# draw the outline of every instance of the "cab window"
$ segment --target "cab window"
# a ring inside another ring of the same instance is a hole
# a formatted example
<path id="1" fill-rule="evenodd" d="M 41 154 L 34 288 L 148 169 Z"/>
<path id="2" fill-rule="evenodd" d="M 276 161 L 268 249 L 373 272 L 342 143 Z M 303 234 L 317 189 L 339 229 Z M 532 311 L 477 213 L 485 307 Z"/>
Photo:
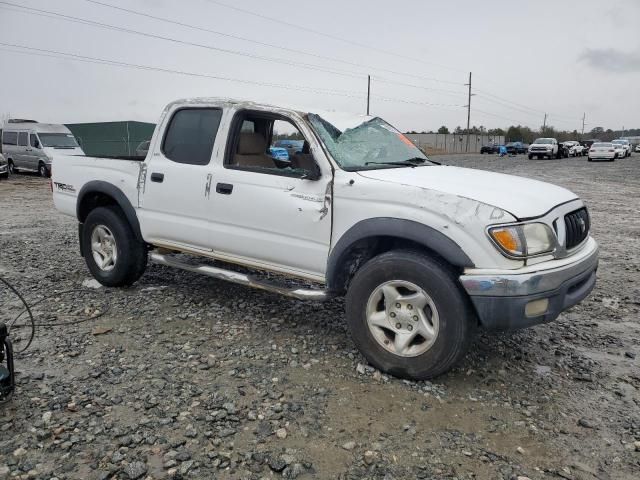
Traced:
<path id="1" fill-rule="evenodd" d="M 243 111 L 238 113 L 233 123 L 229 144 L 225 161 L 225 167 L 240 170 L 247 170 L 259 173 L 311 179 L 316 179 L 320 173 L 317 164 L 310 150 L 309 144 L 295 124 L 289 119 L 279 115 L 262 112 Z"/>
<path id="2" fill-rule="evenodd" d="M 210 108 L 187 108 L 176 111 L 170 121 L 165 134 L 162 146 L 162 152 L 169 159 L 178 163 L 197 165 L 207 165 L 210 161 L 215 140 L 222 115 L 222 110 Z"/>

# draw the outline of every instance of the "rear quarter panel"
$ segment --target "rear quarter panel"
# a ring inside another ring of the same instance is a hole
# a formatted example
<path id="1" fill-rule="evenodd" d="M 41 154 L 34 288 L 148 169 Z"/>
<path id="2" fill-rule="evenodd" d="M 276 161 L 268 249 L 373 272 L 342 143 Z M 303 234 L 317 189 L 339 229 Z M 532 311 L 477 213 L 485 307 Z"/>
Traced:
<path id="1" fill-rule="evenodd" d="M 76 216 L 76 204 L 78 195 L 85 184 L 95 180 L 103 181 L 113 185 L 122 191 L 134 207 L 138 207 L 138 178 L 142 162 L 128 160 L 110 159 L 81 156 L 56 155 L 53 160 L 52 177 L 53 200 L 56 208 L 64 214 Z"/>

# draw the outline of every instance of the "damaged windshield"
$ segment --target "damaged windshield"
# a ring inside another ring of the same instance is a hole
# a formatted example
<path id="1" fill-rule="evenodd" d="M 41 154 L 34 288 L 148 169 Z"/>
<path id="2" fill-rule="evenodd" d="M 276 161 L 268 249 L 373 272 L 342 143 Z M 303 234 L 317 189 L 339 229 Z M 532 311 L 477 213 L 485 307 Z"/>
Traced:
<path id="1" fill-rule="evenodd" d="M 360 117 L 354 117 L 338 127 L 316 114 L 308 114 L 309 121 L 337 163 L 345 170 L 350 171 L 381 168 L 389 168 L 406 166 L 411 167 L 427 165 L 435 165 L 407 137 L 380 118 Z"/>

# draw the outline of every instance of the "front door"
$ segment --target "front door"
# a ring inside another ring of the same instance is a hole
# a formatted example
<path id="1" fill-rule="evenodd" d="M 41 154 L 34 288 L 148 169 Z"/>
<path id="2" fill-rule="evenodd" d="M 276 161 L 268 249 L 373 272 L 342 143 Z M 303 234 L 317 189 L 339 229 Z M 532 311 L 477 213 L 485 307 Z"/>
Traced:
<path id="1" fill-rule="evenodd" d="M 306 142 L 304 148 L 285 159 L 270 154 L 273 144 L 284 136 L 300 139 L 313 138 L 307 130 L 305 137 L 292 120 L 285 117 L 264 112 L 243 112 L 236 113 L 232 124 L 224 165 L 217 164 L 213 173 L 211 212 L 212 245 L 218 257 L 314 279 L 323 279 L 330 243 L 332 212 L 330 201 L 332 174 L 328 161 L 317 144 L 312 155 L 310 144 Z"/>
<path id="2" fill-rule="evenodd" d="M 210 194 L 212 161 L 216 156 L 215 152 L 216 138 L 223 111 L 217 108 L 199 108 L 180 108 L 170 112 L 166 115 L 160 128 L 165 133 L 163 138 L 155 138 L 149 153 L 144 174 L 144 184 L 141 190 L 139 216 L 143 238 L 152 243 L 183 250 L 211 252 L 209 222 L 211 198 Z"/>

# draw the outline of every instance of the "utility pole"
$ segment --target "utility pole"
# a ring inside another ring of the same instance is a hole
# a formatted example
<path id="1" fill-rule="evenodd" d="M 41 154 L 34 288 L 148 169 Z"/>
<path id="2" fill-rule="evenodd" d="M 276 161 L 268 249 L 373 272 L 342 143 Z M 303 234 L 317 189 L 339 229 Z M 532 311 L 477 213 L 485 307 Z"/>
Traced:
<path id="1" fill-rule="evenodd" d="M 468 85 L 468 94 L 467 117 L 467 131 L 466 152 L 468 153 L 469 149 L 470 127 L 470 116 L 471 100 L 472 92 L 471 94 L 472 78 L 472 72 L 470 72 L 469 75 L 469 83 L 464 85 Z"/>
<path id="2" fill-rule="evenodd" d="M 587 112 L 583 113 L 582 124 L 581 139 L 583 139 L 584 135 L 585 121 L 586 113 Z"/>
<path id="3" fill-rule="evenodd" d="M 546 125 L 547 115 L 546 112 L 544 115 L 543 128 L 542 127 L 543 133 L 542 131 L 543 135 L 546 128 Z"/>
<path id="4" fill-rule="evenodd" d="M 370 112 L 370 88 L 371 80 L 370 75 L 368 75 L 367 90 L 367 102 L 366 115 L 369 116 Z"/>

